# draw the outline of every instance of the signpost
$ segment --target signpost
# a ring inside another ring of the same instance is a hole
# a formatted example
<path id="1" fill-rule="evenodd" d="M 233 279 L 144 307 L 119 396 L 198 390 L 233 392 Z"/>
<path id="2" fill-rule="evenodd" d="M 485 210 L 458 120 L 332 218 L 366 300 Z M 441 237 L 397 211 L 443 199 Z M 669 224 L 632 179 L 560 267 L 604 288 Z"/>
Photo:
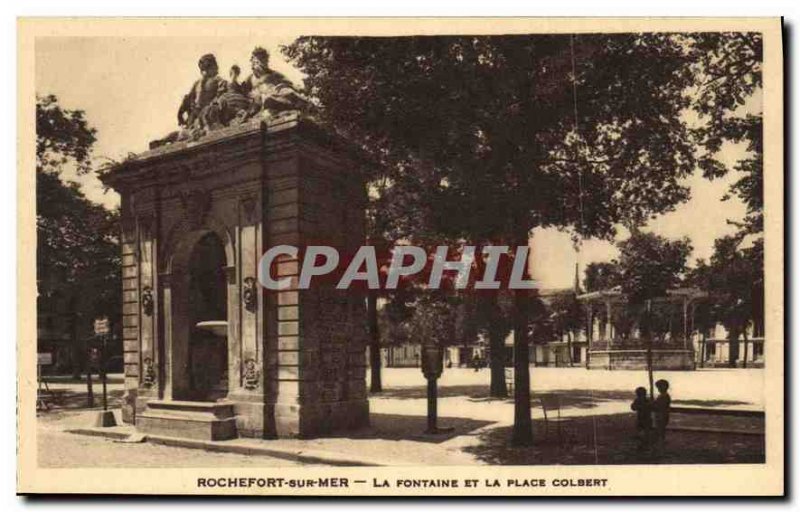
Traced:
<path id="1" fill-rule="evenodd" d="M 46 381 L 42 375 L 42 366 L 48 366 L 53 364 L 53 355 L 49 352 L 41 352 L 37 354 L 37 379 L 38 383 L 37 396 L 37 409 L 49 410 L 49 405 L 45 397 L 45 394 L 53 396 Z"/>

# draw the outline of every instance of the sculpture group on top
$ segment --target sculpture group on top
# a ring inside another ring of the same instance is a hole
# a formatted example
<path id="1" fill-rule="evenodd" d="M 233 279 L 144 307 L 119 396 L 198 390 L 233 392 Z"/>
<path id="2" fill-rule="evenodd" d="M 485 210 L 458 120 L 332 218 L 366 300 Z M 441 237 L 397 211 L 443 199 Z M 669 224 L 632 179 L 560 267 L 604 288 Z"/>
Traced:
<path id="1" fill-rule="evenodd" d="M 222 127 L 237 125 L 257 116 L 276 116 L 283 112 L 304 110 L 309 104 L 282 74 L 269 68 L 269 53 L 264 48 L 256 47 L 251 54 L 251 74 L 243 81 L 238 81 L 241 71 L 238 65 L 232 65 L 230 72 L 230 79 L 226 80 L 219 75 L 219 69 L 215 56 L 211 54 L 202 55 L 198 63 L 201 75 L 184 97 L 178 110 L 178 123 L 181 128 L 164 138 L 151 143 L 151 148 L 183 140 L 194 140 L 209 132 Z"/>

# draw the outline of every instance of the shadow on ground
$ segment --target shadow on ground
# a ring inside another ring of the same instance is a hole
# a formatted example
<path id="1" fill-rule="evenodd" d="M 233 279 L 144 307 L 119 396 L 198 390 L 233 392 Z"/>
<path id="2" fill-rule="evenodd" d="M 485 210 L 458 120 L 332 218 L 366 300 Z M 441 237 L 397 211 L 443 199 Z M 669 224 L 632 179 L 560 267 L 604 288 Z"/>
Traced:
<path id="1" fill-rule="evenodd" d="M 663 453 L 657 455 L 648 450 L 640 450 L 638 442 L 634 436 L 635 415 L 621 414 L 575 417 L 562 420 L 559 428 L 552 420 L 548 425 L 542 420 L 534 420 L 534 445 L 530 447 L 516 447 L 510 445 L 511 427 L 500 427 L 483 431 L 479 436 L 479 445 L 463 448 L 484 463 L 496 465 L 562 465 L 627 464 L 704 464 L 763 463 L 765 459 L 765 436 L 700 432 L 668 431 Z M 730 418 L 725 423 L 736 422 L 739 418 Z M 713 422 L 717 427 L 721 423 L 717 417 Z"/>
<path id="2" fill-rule="evenodd" d="M 43 375 L 41 378 L 49 384 L 76 384 L 85 385 L 86 381 L 85 375 L 79 378 L 69 375 Z M 107 384 L 124 384 L 124 374 L 110 373 L 107 376 Z M 98 386 L 100 383 L 100 378 L 98 374 L 94 372 L 93 377 L 94 386 Z"/>
<path id="3" fill-rule="evenodd" d="M 57 411 L 87 409 L 88 407 L 88 393 L 84 390 L 79 392 L 67 389 L 55 389 L 48 393 L 45 391 L 39 392 L 39 396 L 47 403 L 48 409 L 37 411 L 39 415 L 46 415 Z M 124 390 L 108 390 L 107 396 L 109 408 L 117 408 L 122 406 Z M 94 407 L 102 407 L 103 403 L 102 390 L 101 386 L 95 386 L 94 395 Z"/>
<path id="4" fill-rule="evenodd" d="M 544 395 L 556 396 L 562 408 L 576 408 L 585 409 L 597 407 L 600 402 L 633 400 L 633 393 L 625 391 L 603 391 L 587 389 L 562 389 L 560 390 L 549 390 L 542 393 L 532 392 L 531 397 L 532 404 L 539 405 L 539 396 Z M 465 397 L 474 402 L 500 402 L 513 403 L 513 393 L 509 391 L 509 397 L 501 398 L 488 396 L 489 388 L 485 385 L 461 385 L 455 386 L 439 387 L 438 398 Z M 389 388 L 378 394 L 370 395 L 370 398 L 403 399 L 425 399 L 427 396 L 425 387 L 409 387 L 407 388 Z"/>
<path id="5" fill-rule="evenodd" d="M 738 405 L 747 405 L 750 403 L 741 401 L 729 400 L 700 400 L 695 399 L 691 400 L 672 400 L 672 406 L 686 406 L 709 407 L 720 407 Z"/>
<path id="6" fill-rule="evenodd" d="M 357 439 L 404 440 L 432 443 L 436 444 L 445 442 L 457 436 L 471 435 L 472 432 L 491 424 L 491 422 L 459 417 L 438 417 L 438 424 L 439 428 L 453 428 L 451 430 L 437 434 L 426 434 L 427 422 L 427 416 L 415 416 L 391 414 L 370 413 L 370 426 L 354 432 L 344 432 L 331 436 L 336 438 Z"/>

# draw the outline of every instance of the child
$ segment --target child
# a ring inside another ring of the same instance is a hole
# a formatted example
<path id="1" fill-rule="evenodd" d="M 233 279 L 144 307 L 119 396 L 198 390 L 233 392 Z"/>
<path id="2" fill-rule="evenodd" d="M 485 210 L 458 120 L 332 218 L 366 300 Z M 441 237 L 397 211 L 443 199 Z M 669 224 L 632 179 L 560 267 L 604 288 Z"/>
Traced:
<path id="1" fill-rule="evenodd" d="M 652 428 L 651 407 L 650 401 L 647 397 L 647 390 L 643 387 L 638 387 L 635 391 L 636 396 L 634 400 L 631 404 L 631 409 L 637 413 L 636 430 L 637 428 L 637 437 L 639 441 L 639 450 L 642 451 L 648 447 L 650 436 L 650 432 Z"/>
<path id="2" fill-rule="evenodd" d="M 660 452 L 664 448 L 666 427 L 669 421 L 669 413 L 671 405 L 671 398 L 668 392 L 669 384 L 667 380 L 661 379 L 654 384 L 660 393 L 653 403 L 653 409 L 655 420 L 655 430 L 657 445 Z"/>

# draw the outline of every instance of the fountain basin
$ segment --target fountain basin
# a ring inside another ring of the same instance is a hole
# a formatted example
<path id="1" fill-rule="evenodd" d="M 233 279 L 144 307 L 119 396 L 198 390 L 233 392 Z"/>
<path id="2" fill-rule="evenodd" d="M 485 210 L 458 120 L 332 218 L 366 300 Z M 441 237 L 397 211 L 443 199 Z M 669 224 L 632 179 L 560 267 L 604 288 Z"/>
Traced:
<path id="1" fill-rule="evenodd" d="M 228 332 L 228 326 L 227 321 L 221 320 L 215 320 L 211 321 L 206 321 L 198 322 L 195 327 L 220 337 L 226 337 Z"/>

